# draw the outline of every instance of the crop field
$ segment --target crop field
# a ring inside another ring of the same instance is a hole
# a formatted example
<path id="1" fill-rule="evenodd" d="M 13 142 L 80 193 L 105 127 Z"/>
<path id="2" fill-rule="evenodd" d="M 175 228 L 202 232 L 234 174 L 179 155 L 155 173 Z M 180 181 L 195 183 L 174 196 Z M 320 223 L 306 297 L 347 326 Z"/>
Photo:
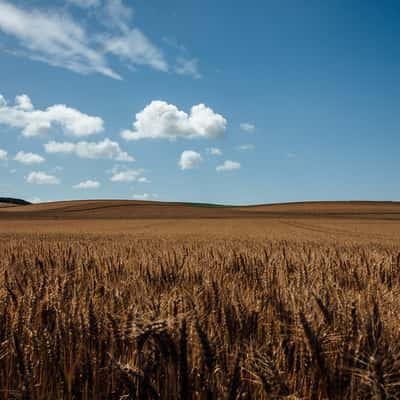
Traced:
<path id="1" fill-rule="evenodd" d="M 88 201 L 55 203 L 0 208 L 0 399 L 322 399 L 400 399 L 400 203 L 312 203 L 248 207 L 219 207 L 161 203 Z"/>

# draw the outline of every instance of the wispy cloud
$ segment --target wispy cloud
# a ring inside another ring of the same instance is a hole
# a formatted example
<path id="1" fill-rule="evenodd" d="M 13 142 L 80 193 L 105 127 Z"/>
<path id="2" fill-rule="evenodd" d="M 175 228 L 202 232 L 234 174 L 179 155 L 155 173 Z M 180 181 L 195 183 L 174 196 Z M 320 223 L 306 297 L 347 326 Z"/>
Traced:
<path id="1" fill-rule="evenodd" d="M 188 59 L 183 57 L 179 57 L 177 63 L 175 67 L 175 72 L 180 75 L 186 75 L 191 76 L 196 79 L 200 79 L 202 76 L 199 71 L 198 66 L 198 59 L 194 58 Z"/>
<path id="2" fill-rule="evenodd" d="M 127 33 L 130 29 L 129 24 L 130 26 L 130 21 L 134 14 L 134 10 L 132 8 L 125 6 L 122 0 L 105 0 L 104 5 L 104 12 L 107 17 L 106 25 L 111 25 L 117 28 L 121 31 Z"/>
<path id="3" fill-rule="evenodd" d="M 198 66 L 198 59 L 190 56 L 186 48 L 173 39 L 163 38 L 163 42 L 178 52 L 175 65 L 170 65 L 162 49 L 150 40 L 143 31 L 133 25 L 134 9 L 124 4 L 123 0 L 66 0 L 69 5 L 80 7 L 86 11 L 88 18 L 95 18 L 90 25 L 90 29 L 71 15 L 68 8 L 50 8 L 46 10 L 32 7 L 21 7 L 7 0 L 0 0 L 0 31 L 16 40 L 16 45 L 6 50 L 15 55 L 22 56 L 57 67 L 67 69 L 80 74 L 88 74 L 97 73 L 115 79 L 122 80 L 121 75 L 110 66 L 113 56 L 119 58 L 129 69 L 134 70 L 137 65 L 144 65 L 163 72 L 172 71 L 177 74 L 190 76 L 196 79 L 202 78 Z"/>
<path id="4" fill-rule="evenodd" d="M 161 50 L 139 29 L 131 27 L 131 19 L 133 15 L 133 9 L 124 5 L 121 0 L 107 0 L 103 2 L 96 0 L 69 0 L 69 3 L 84 8 L 96 7 L 99 11 L 93 14 L 98 16 L 99 22 L 103 22 L 104 30 L 100 31 L 89 31 L 64 10 L 54 9 L 43 11 L 33 8 L 22 8 L 3 0 L 0 0 L 0 31 L 17 39 L 18 46 L 12 49 L 13 54 L 25 56 L 35 60 L 83 74 L 98 73 L 116 79 L 122 79 L 119 73 L 115 72 L 109 65 L 109 55 L 117 56 L 124 62 L 131 66 L 140 65 L 147 65 L 157 70 L 165 72 L 169 70 L 168 64 Z M 191 69 L 190 64 L 186 68 L 187 72 Z"/>
<path id="5" fill-rule="evenodd" d="M 132 66 L 139 65 L 148 65 L 157 70 L 167 72 L 169 68 L 167 63 L 161 50 L 151 43 L 149 39 L 138 29 L 132 29 L 119 35 L 103 35 L 101 39 L 103 43 L 105 52 L 115 55 Z"/>
<path id="6" fill-rule="evenodd" d="M 92 39 L 83 27 L 64 12 L 52 10 L 41 11 L 36 9 L 20 8 L 8 2 L 0 0 L 0 30 L 6 34 L 14 37 L 18 42 L 20 48 L 13 49 L 18 52 L 22 50 L 30 58 L 56 66 L 68 69 L 78 73 L 85 74 L 96 72 L 115 79 L 121 79 L 119 75 L 110 68 L 102 50 L 93 46 Z"/>
<path id="7" fill-rule="evenodd" d="M 240 124 L 240 128 L 241 130 L 246 132 L 249 133 L 253 132 L 255 129 L 255 125 L 251 123 L 247 122 L 245 122 Z"/>
<path id="8" fill-rule="evenodd" d="M 180 75 L 185 75 L 190 76 L 196 79 L 200 79 L 202 76 L 199 70 L 199 61 L 197 58 L 191 57 L 187 48 L 183 45 L 179 43 L 175 37 L 163 36 L 163 42 L 165 43 L 178 53 L 178 55 L 176 58 L 176 63 L 173 68 L 176 73 Z"/>

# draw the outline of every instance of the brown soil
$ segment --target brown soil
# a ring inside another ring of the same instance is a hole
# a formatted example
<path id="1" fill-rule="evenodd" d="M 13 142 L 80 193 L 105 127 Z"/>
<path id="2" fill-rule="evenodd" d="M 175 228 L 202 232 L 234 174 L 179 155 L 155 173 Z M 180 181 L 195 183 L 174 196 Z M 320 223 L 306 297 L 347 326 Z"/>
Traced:
<path id="1" fill-rule="evenodd" d="M 87 200 L 83 201 L 70 201 L 46 203 L 22 206 L 8 207 L 0 210 L 0 219 L 111 219 L 169 219 L 190 218 L 194 219 L 201 218 L 278 218 L 319 218 L 323 217 L 390 220 L 400 221 L 400 202 L 316 202 L 294 203 L 232 207 L 224 206 L 193 205 L 180 203 L 154 202 L 120 200 Z"/>

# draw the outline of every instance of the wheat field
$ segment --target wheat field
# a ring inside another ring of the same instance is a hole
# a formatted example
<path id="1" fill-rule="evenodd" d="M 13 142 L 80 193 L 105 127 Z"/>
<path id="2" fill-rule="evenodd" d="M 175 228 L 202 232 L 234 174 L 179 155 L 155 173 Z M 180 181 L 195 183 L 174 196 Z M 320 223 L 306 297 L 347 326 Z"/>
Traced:
<path id="1" fill-rule="evenodd" d="M 121 233 L 124 221 L 93 221 L 92 225 L 72 220 L 57 231 L 55 222 L 39 221 L 0 222 L 0 255 L 0 399 L 341 399 L 400 399 L 400 242 L 394 232 L 398 232 L 396 224 L 372 221 L 331 221 L 246 221 L 242 220 L 168 221 L 126 221 L 126 233 Z"/>

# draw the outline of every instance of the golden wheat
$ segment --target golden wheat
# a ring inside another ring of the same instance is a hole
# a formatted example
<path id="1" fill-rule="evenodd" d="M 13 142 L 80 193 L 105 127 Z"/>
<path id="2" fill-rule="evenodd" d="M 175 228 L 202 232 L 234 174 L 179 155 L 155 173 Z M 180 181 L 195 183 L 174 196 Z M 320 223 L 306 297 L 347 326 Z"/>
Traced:
<path id="1" fill-rule="evenodd" d="M 0 243 L 0 273 L 2 284 L 0 288 L 0 399 L 269 399 L 273 398 L 330 399 L 380 399 L 399 398 L 400 374 L 400 334 L 398 318 L 400 311 L 400 249 L 392 244 L 336 243 L 320 241 L 245 239 L 203 240 L 143 239 L 127 236 L 34 236 L 10 235 Z"/>

